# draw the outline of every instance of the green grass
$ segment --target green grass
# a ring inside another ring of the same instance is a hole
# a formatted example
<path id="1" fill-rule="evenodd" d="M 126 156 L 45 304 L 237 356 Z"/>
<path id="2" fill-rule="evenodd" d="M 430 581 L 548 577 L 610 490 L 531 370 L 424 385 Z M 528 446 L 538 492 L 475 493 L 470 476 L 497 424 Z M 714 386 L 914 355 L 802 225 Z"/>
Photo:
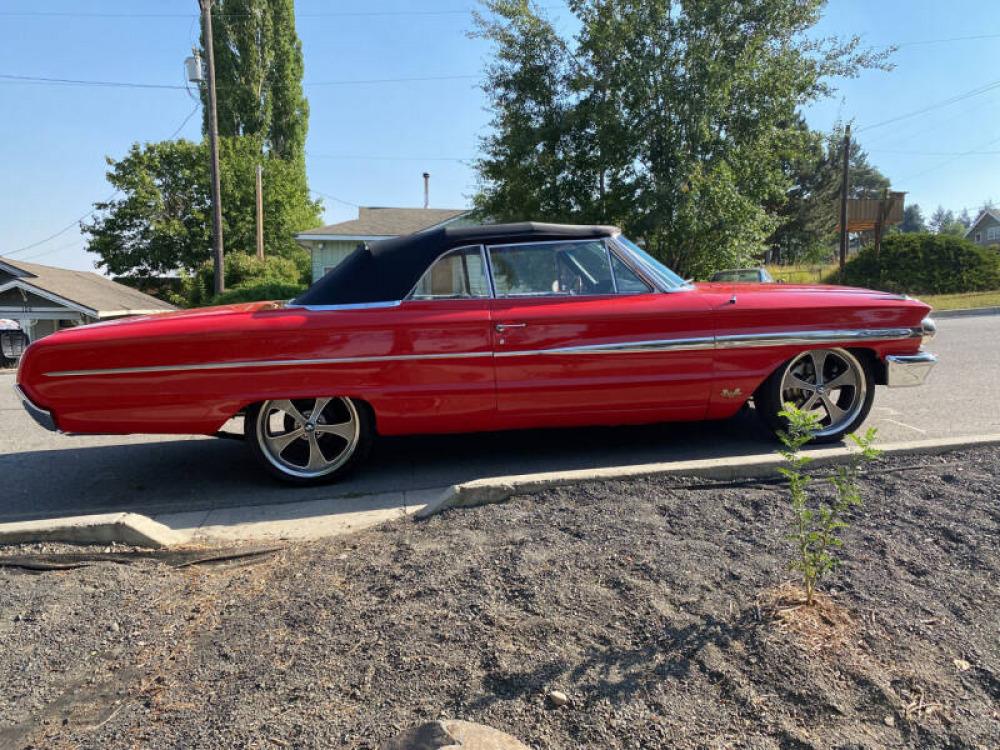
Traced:
<path id="1" fill-rule="evenodd" d="M 950 310 L 1000 306 L 1000 290 L 990 291 L 934 295 L 912 295 L 930 305 L 936 310 Z M 826 279 L 830 278 L 837 268 L 835 264 L 803 264 L 799 265 L 770 265 L 766 268 L 776 280 L 791 284 L 821 284 Z"/>
<path id="2" fill-rule="evenodd" d="M 770 265 L 766 267 L 769 273 L 778 281 L 791 284 L 817 284 L 822 283 L 836 267 L 835 265 L 823 264 L 801 264 L 799 265 Z"/>
<path id="3" fill-rule="evenodd" d="M 930 295 L 914 295 L 919 299 L 937 310 L 953 310 L 1000 306 L 1000 291 L 986 291 L 956 294 Z"/>

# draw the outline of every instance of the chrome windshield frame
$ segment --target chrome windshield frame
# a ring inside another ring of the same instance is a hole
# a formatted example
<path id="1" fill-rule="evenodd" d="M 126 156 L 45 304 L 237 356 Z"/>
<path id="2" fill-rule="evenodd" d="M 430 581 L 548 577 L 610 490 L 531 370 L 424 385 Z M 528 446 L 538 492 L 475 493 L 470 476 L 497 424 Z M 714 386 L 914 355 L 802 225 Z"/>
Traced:
<path id="1" fill-rule="evenodd" d="M 623 233 L 617 232 L 607 239 L 616 251 L 616 255 L 634 271 L 638 274 L 657 291 L 663 293 L 677 293 L 694 291 L 694 285 L 690 282 L 685 282 L 676 287 L 666 286 L 662 283 L 657 272 L 649 267 L 648 263 L 642 258 L 634 253 L 627 245 L 620 241 Z"/>

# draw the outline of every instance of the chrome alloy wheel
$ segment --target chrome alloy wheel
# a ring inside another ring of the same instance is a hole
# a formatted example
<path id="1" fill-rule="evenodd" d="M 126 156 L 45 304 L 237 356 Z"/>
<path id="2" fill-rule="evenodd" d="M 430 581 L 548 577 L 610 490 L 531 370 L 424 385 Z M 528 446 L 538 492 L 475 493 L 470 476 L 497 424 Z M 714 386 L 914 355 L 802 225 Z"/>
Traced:
<path id="1" fill-rule="evenodd" d="M 360 438 L 360 422 L 357 409 L 350 399 L 341 397 L 323 397 L 319 398 L 268 401 L 261 405 L 255 425 L 258 443 L 265 458 L 282 473 L 305 479 L 313 479 L 330 474 L 345 464 L 355 452 Z"/>
<path id="2" fill-rule="evenodd" d="M 836 433 L 852 423 L 865 407 L 868 385 L 864 369 L 855 357 L 844 349 L 818 349 L 804 352 L 792 360 L 787 366 L 782 377 L 780 388 L 782 404 L 791 403 L 801 410 L 815 414 L 819 419 L 820 429 L 814 433 L 816 437 L 822 437 Z"/>

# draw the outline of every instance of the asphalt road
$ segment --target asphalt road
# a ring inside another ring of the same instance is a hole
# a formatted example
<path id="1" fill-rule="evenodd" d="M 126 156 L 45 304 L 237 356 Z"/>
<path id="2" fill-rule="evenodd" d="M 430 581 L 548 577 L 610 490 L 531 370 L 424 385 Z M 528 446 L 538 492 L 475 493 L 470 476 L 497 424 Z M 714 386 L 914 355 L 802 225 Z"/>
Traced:
<path id="1" fill-rule="evenodd" d="M 775 447 L 750 413 L 724 422 L 619 428 L 604 428 L 382 439 L 368 463 L 347 481 L 321 488 L 286 488 L 268 479 L 252 461 L 246 447 L 239 442 L 198 437 L 71 437 L 44 432 L 23 412 L 12 391 L 13 373 L 0 373 L 0 522 L 125 510 L 149 514 L 311 500 L 438 487 L 482 477 L 531 472 L 768 453 Z M 925 387 L 893 390 L 879 388 L 869 423 L 877 427 L 883 442 L 1000 432 L 1000 315 L 942 320 L 931 349 L 942 358 Z"/>

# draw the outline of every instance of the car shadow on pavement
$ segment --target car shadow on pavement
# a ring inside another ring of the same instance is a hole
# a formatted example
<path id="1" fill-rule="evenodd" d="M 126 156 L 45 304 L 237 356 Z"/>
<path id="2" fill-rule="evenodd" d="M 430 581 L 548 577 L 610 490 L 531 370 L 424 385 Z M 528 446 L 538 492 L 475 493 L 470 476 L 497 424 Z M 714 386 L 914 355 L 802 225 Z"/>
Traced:
<path id="1" fill-rule="evenodd" d="M 472 479 L 518 474 L 769 453 L 776 447 L 750 411 L 730 420 L 709 423 L 678 423 L 641 426 L 513 431 L 492 433 L 381 438 L 367 461 L 354 474 L 335 484 L 307 488 L 287 487 L 272 480 L 254 462 L 246 446 L 237 441 L 189 438 L 73 448 L 73 436 L 65 436 L 65 449 L 18 452 L 0 456 L 0 522 L 127 511 L 151 515 L 327 500 L 337 513 L 339 499 L 345 512 L 357 511 L 358 498 L 385 495 L 384 502 L 374 497 L 368 507 L 373 509 L 397 507 L 399 493 L 440 488 Z"/>

